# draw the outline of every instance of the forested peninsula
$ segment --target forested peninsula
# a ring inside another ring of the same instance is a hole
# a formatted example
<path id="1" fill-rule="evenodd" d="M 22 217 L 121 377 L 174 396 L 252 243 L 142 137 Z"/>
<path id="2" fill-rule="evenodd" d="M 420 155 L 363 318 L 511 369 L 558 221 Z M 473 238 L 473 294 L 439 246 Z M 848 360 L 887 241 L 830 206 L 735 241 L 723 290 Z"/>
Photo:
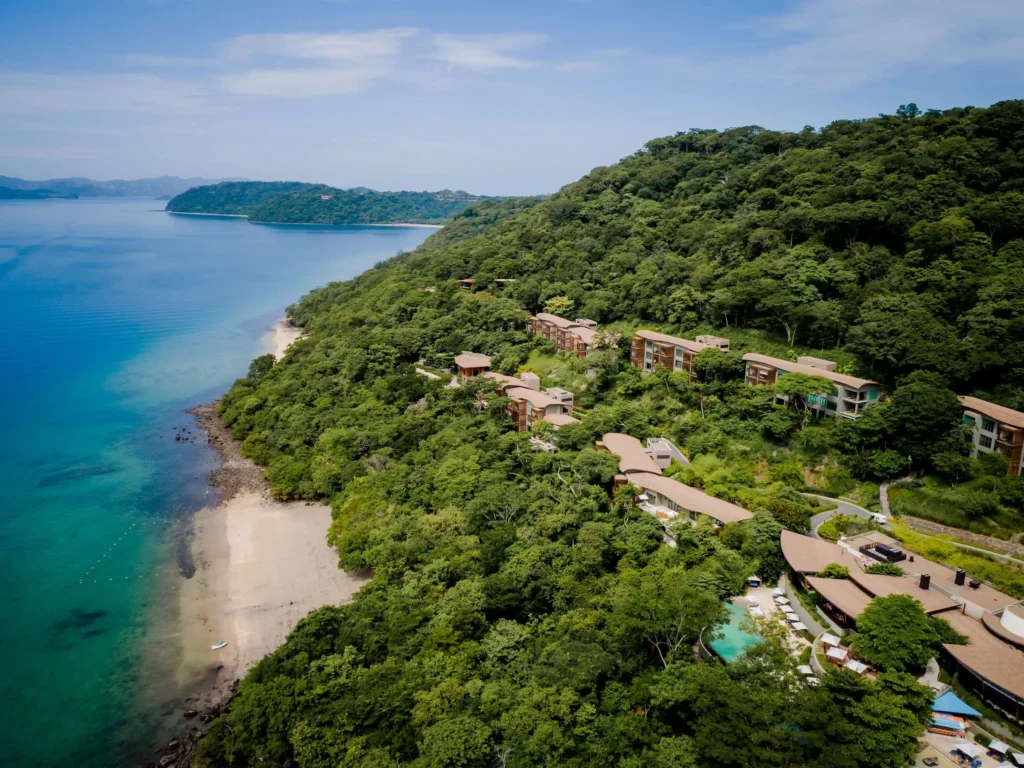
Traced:
<path id="1" fill-rule="evenodd" d="M 407 223 L 424 224 L 444 224 L 468 206 L 485 198 L 458 191 L 444 190 L 437 192 L 383 192 L 362 188 L 344 190 L 324 185 L 293 182 L 227 182 L 191 189 L 171 199 L 166 206 L 167 212 L 243 216 L 256 223 L 311 224 L 334 226 Z"/>
<path id="2" fill-rule="evenodd" d="M 922 113 L 911 104 L 890 115 L 790 133 L 756 127 L 691 131 L 655 140 L 615 165 L 598 168 L 544 201 L 470 208 L 413 252 L 402 254 L 350 281 L 317 288 L 288 310 L 305 334 L 279 363 L 260 357 L 217 406 L 244 453 L 265 467 L 275 497 L 332 501 L 330 538 L 345 569 L 372 568 L 373 578 L 350 605 L 322 608 L 300 622 L 283 646 L 249 671 L 228 713 L 211 724 L 196 766 L 300 765 L 304 768 L 531 766 L 645 768 L 905 766 L 929 718 L 933 692 L 915 681 L 921 663 L 957 635 L 918 611 L 919 636 L 887 635 L 893 647 L 912 642 L 914 653 L 878 655 L 873 680 L 830 668 L 815 686 L 803 684 L 785 639 L 765 628 L 760 642 L 729 664 L 695 660 L 694 644 L 726 621 L 724 599 L 741 593 L 754 572 L 770 583 L 784 570 L 779 541 L 783 529 L 806 533 L 817 503 L 800 492 L 849 493 L 916 467 L 930 471 L 964 451 L 957 394 L 974 393 L 1019 409 L 1024 378 L 1024 101 Z M 690 459 L 667 470 L 678 480 L 751 510 L 753 518 L 723 527 L 678 525 L 670 548 L 659 521 L 637 507 L 629 484 L 615 494 L 616 457 L 593 446 L 607 432 L 670 437 Z M 873 377 L 887 393 L 858 419 L 815 418 L 804 408 L 777 405 L 774 386 L 747 386 L 739 356 L 749 350 L 788 358 L 804 353 L 836 360 L 842 372 Z M 492 355 L 492 371 L 537 373 L 543 385 L 572 391 L 579 420 L 555 432 L 556 452 L 531 450 L 530 432 L 516 432 L 494 382 L 479 376 L 452 388 L 444 371 L 463 349 Z M 646 376 L 629 363 L 629 336 L 640 326 L 680 335 L 715 334 L 731 339 L 731 349 L 702 352 L 700 381 L 661 368 Z M 528 315 L 543 310 L 595 320 L 616 345 L 578 358 L 525 331 Z M 990 509 L 1019 517 L 1024 499 L 1020 482 L 1002 467 L 972 464 Z"/>

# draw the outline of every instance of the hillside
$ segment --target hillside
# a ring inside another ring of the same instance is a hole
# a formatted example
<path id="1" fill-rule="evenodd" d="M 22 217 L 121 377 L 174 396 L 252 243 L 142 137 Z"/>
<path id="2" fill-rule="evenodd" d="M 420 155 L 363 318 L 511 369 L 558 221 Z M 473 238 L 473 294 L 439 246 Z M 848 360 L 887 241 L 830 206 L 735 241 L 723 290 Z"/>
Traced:
<path id="1" fill-rule="evenodd" d="M 444 223 L 471 204 L 482 199 L 464 192 L 379 192 L 363 188 L 343 190 L 323 185 L 288 182 L 246 182 L 201 187 L 177 196 L 168 203 L 167 210 L 172 212 L 246 215 L 251 222 L 294 224 L 316 224 L 332 226 L 395 223 L 416 223 L 433 224 Z"/>
<path id="2" fill-rule="evenodd" d="M 288 311 L 307 334 L 279 365 L 262 359 L 222 399 L 218 411 L 248 456 L 265 465 L 276 497 L 331 499 L 334 519 L 329 537 L 346 569 L 373 568 L 374 578 L 350 606 L 317 610 L 247 676 L 229 715 L 213 723 L 199 765 L 438 766 L 748 766 L 904 766 L 929 716 L 931 695 L 903 671 L 885 671 L 873 682 L 832 670 L 813 688 L 797 683 L 796 659 L 770 630 L 746 661 L 694 665 L 692 647 L 702 630 L 725 620 L 721 599 L 741 593 L 747 573 L 773 579 L 780 571 L 779 531 L 806 531 L 813 509 L 800 493 L 812 480 L 829 493 L 870 494 L 873 480 L 940 465 L 963 449 L 955 391 L 985 391 L 1018 408 L 1024 371 L 1024 102 L 1005 102 L 988 108 L 900 114 L 789 134 L 752 127 L 668 136 L 532 205 L 492 207 L 495 222 L 479 231 L 464 216 L 446 233 L 349 281 L 316 289 Z M 641 324 L 668 332 L 720 331 L 735 349 L 833 357 L 847 370 L 878 376 L 892 393 L 857 420 L 810 418 L 799 410 L 774 407 L 775 388 L 746 386 L 736 352 L 707 355 L 704 383 L 664 371 L 645 377 L 628 363 L 628 344 L 575 361 L 554 354 L 551 343 L 524 333 L 526 313 L 553 307 L 628 333 Z M 692 460 L 672 470 L 680 480 L 754 511 L 753 520 L 728 525 L 719 535 L 704 525 L 676 527 L 677 548 L 663 547 L 660 524 L 634 506 L 632 490 L 611 495 L 618 462 L 592 444 L 606 431 L 672 438 Z M 555 454 L 531 451 L 527 433 L 514 433 L 492 383 L 477 378 L 457 389 L 414 375 L 411 362 L 443 367 L 462 349 L 493 354 L 493 368 L 512 374 L 526 364 L 549 385 L 573 391 L 580 423 L 559 429 Z M 984 485 L 971 499 L 1020 520 L 1024 487 L 997 462 L 969 461 Z M 500 277 L 517 279 L 498 296 L 460 290 L 454 280 L 472 277 L 482 289 Z"/>
<path id="3" fill-rule="evenodd" d="M 77 195 L 71 194 L 63 194 L 47 189 L 13 189 L 8 187 L 0 186 L 0 200 L 35 200 L 55 198 L 61 198 L 72 199 L 77 197 Z"/>
<path id="4" fill-rule="evenodd" d="M 84 178 L 63 178 L 35 181 L 12 177 L 0 176 L 0 186 L 22 191 L 45 190 L 50 196 L 73 197 L 119 197 L 140 196 L 157 198 L 176 195 L 196 186 L 215 183 L 217 180 L 168 176 L 130 180 L 109 180 L 103 181 Z"/>
<path id="5" fill-rule="evenodd" d="M 276 195 L 292 191 L 304 185 L 299 182 L 223 182 L 218 184 L 195 187 L 173 197 L 166 206 L 166 211 L 181 213 L 199 213 L 225 215 L 247 215 L 255 208 Z"/>

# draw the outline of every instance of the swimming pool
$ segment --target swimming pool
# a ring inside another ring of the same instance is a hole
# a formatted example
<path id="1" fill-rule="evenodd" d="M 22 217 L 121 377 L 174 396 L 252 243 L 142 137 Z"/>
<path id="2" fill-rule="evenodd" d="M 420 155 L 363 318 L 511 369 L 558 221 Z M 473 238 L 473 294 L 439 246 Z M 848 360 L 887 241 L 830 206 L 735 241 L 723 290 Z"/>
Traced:
<path id="1" fill-rule="evenodd" d="M 726 603 L 728 614 L 727 622 L 719 628 L 718 634 L 722 636 L 712 641 L 709 645 L 712 651 L 720 657 L 724 662 L 729 663 L 744 652 L 748 648 L 760 642 L 760 637 L 742 628 L 741 623 L 750 616 L 744 607 L 730 601 Z"/>

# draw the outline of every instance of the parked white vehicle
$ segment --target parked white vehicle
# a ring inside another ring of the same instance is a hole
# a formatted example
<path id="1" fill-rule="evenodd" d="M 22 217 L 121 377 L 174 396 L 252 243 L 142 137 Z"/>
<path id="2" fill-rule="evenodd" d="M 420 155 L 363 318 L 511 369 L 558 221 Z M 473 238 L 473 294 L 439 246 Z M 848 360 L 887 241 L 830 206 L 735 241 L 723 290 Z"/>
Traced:
<path id="1" fill-rule="evenodd" d="M 884 525 L 888 524 L 889 520 L 884 514 L 878 513 L 872 513 L 870 518 L 872 522 L 878 523 Z"/>

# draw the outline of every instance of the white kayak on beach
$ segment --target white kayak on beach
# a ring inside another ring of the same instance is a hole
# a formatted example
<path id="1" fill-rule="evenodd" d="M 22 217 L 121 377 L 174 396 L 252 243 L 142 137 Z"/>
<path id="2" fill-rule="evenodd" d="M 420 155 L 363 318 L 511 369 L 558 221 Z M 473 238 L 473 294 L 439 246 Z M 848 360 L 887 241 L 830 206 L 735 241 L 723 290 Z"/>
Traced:
<path id="1" fill-rule="evenodd" d="M 218 650 L 227 646 L 229 642 L 225 641 L 220 641 L 215 644 L 211 646 L 211 650 Z"/>

